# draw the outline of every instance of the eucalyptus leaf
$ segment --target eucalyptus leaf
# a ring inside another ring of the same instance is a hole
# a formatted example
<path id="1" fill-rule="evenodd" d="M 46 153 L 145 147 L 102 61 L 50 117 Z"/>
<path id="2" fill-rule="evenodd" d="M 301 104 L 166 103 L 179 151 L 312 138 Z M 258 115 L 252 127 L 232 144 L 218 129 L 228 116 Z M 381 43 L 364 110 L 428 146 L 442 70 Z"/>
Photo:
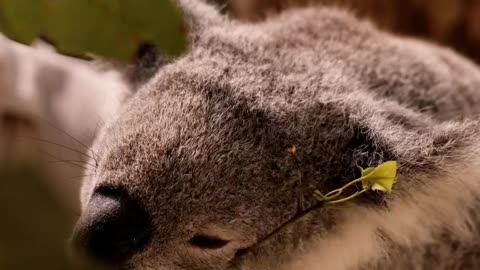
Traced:
<path id="1" fill-rule="evenodd" d="M 60 52 L 77 55 L 84 55 L 91 54 L 119 61 L 131 61 L 140 46 L 146 43 L 156 45 L 165 53 L 172 56 L 179 56 L 186 47 L 186 38 L 182 18 L 173 1 L 169 0 L 53 0 L 0 0 L 0 30 L 9 37 L 22 43 L 29 44 L 39 37 L 45 37 L 56 45 Z"/>
<path id="2" fill-rule="evenodd" d="M 382 164 L 377 167 L 373 168 L 369 168 L 362 170 L 362 179 L 361 181 L 364 188 L 373 190 L 380 191 L 387 193 L 391 193 L 394 184 L 397 172 L 397 162 L 393 161 L 389 161 Z"/>
<path id="3" fill-rule="evenodd" d="M 371 167 L 364 169 L 360 167 L 359 168 L 361 171 L 361 176 L 363 177 L 371 173 L 375 168 Z"/>

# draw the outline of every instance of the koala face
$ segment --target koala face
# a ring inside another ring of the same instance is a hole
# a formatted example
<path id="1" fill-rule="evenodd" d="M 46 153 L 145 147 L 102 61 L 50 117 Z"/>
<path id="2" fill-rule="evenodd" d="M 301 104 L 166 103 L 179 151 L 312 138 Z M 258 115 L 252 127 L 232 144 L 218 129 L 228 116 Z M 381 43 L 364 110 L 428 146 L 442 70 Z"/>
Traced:
<path id="1" fill-rule="evenodd" d="M 254 84 L 256 80 L 243 82 L 245 74 L 258 71 L 249 69 L 254 63 L 230 67 L 231 61 L 241 61 L 242 45 L 232 44 L 232 40 L 226 39 L 219 41 L 226 48 L 193 48 L 189 55 L 173 64 L 163 67 L 151 82 L 140 90 L 127 102 L 115 121 L 105 128 L 92 149 L 98 157 L 98 167 L 91 177 L 85 179 L 82 195 L 84 214 L 77 227 L 76 238 L 101 261 L 131 264 L 138 268 L 150 264 L 168 269 L 226 269 L 232 262 L 238 252 L 251 246 L 293 216 L 297 207 L 294 186 L 296 174 L 288 149 L 293 144 L 288 129 L 270 108 L 263 108 L 253 96 L 245 96 L 233 82 Z M 217 26 L 216 31 L 226 31 Z"/>
<path id="2" fill-rule="evenodd" d="M 316 189 L 327 191 L 337 188 L 358 176 L 357 166 L 374 166 L 386 160 L 399 160 L 405 177 L 418 166 L 431 168 L 445 151 L 451 151 L 452 141 L 443 131 L 435 141 L 436 124 L 446 118 L 467 116 L 480 101 L 480 95 L 470 95 L 470 85 L 480 85 L 478 78 L 467 81 L 462 78 L 464 96 L 460 96 L 440 115 L 435 112 L 449 94 L 440 89 L 428 95 L 421 94 L 441 79 L 454 86 L 458 81 L 448 79 L 430 63 L 444 58 L 431 56 L 430 62 L 419 62 L 416 54 L 425 54 L 424 45 L 408 42 L 400 43 L 377 32 L 367 23 L 360 23 L 345 13 L 334 10 L 312 9 L 294 12 L 271 22 L 255 25 L 238 25 L 222 18 L 210 7 L 200 2 L 184 0 L 183 4 L 194 31 L 192 50 L 182 58 L 161 68 L 156 75 L 130 98 L 116 118 L 101 131 L 92 149 L 95 154 L 97 167 L 84 182 L 81 196 L 83 212 L 75 230 L 73 242 L 98 260 L 122 269 L 228 269 L 241 268 L 246 252 L 260 260 L 271 255 L 278 261 L 286 261 L 297 245 L 322 234 L 334 226 L 337 221 L 332 209 L 320 208 L 271 237 L 263 251 L 250 251 L 264 243 L 263 239 L 297 215 L 298 186 L 296 187 L 298 168 L 288 149 L 295 144 L 299 150 L 299 163 L 305 179 L 303 187 L 305 194 L 311 194 Z M 381 195 L 366 195 L 363 203 L 377 204 L 386 201 Z M 467 69 L 471 66 L 454 57 L 450 64 Z M 462 98 L 468 99 L 472 107 L 459 106 Z M 307 196 L 307 207 L 314 204 L 313 196 Z M 397 192 L 403 192 L 400 183 Z"/>
<path id="3" fill-rule="evenodd" d="M 262 46 L 277 46 L 270 41 L 264 43 L 254 38 L 248 38 L 246 32 L 230 35 L 228 26 L 212 27 L 210 36 L 203 36 L 203 42 L 215 42 L 218 46 L 210 48 L 204 46 L 194 47 L 188 55 L 172 64 L 164 66 L 155 77 L 127 102 L 118 117 L 101 132 L 92 150 L 98 159 L 98 165 L 91 177 L 85 179 L 82 193 L 83 215 L 77 227 L 76 238 L 99 259 L 109 262 L 126 262 L 139 267 L 142 263 L 164 266 L 168 269 L 225 269 L 231 266 L 240 254 L 293 217 L 297 212 L 296 166 L 288 149 L 294 145 L 316 144 L 322 154 L 331 156 L 322 163 L 317 156 L 311 155 L 312 161 L 304 161 L 304 166 L 325 166 L 323 171 L 314 170 L 313 176 L 323 180 L 345 174 L 332 164 L 343 163 L 346 156 L 334 154 L 346 148 L 353 134 L 342 109 L 331 105 L 310 103 L 312 115 L 303 116 L 303 100 L 290 91 L 296 82 L 281 83 L 285 63 L 276 68 L 272 56 L 263 52 Z M 311 122 L 310 130 L 323 126 L 323 130 L 315 135 L 315 141 L 309 140 L 301 126 Z M 322 222 L 316 222 L 315 226 L 321 228 Z"/>
<path id="4" fill-rule="evenodd" d="M 289 160 L 287 140 L 266 112 L 255 110 L 229 96 L 233 93 L 222 86 L 208 83 L 208 74 L 175 73 L 165 74 L 155 83 L 155 87 L 143 89 L 127 104 L 125 110 L 98 141 L 94 149 L 99 157 L 99 165 L 93 177 L 86 180 L 83 197 L 86 211 L 110 211 L 110 204 L 135 204 L 138 210 L 112 210 L 130 212 L 132 220 L 142 221 L 142 232 L 148 233 L 149 243 L 144 252 L 155 257 L 155 262 L 171 267 L 177 265 L 184 269 L 197 269 L 199 265 L 207 269 L 224 269 L 237 251 L 248 247 L 293 215 L 296 208 L 294 192 L 294 172 Z M 135 215 L 145 212 L 141 218 Z"/>

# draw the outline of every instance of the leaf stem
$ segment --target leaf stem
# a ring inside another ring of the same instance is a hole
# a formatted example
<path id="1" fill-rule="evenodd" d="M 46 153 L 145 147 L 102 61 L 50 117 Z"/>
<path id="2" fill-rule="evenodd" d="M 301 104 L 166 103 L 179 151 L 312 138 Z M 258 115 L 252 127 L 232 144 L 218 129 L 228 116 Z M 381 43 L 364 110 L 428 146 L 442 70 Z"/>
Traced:
<path id="1" fill-rule="evenodd" d="M 332 191 L 326 194 L 325 197 L 326 200 L 333 200 L 338 197 L 344 192 L 344 188 L 342 187 L 343 188 L 339 188 Z"/>
<path id="2" fill-rule="evenodd" d="M 348 183 L 342 187 L 331 191 L 324 195 L 322 201 L 330 201 L 334 200 L 339 197 L 340 197 L 343 192 L 350 187 L 358 183 L 359 183 L 366 178 L 366 176 L 362 176 L 364 177 L 361 177 Z M 318 196 L 316 196 L 317 200 L 319 199 Z"/>
<path id="3" fill-rule="evenodd" d="M 302 213 L 305 209 L 305 197 L 303 191 L 303 176 L 299 161 L 296 154 L 296 146 L 293 146 L 290 150 L 290 154 L 291 154 L 294 160 L 296 168 L 297 168 L 297 177 L 298 207 L 298 211 Z"/>
<path id="4" fill-rule="evenodd" d="M 350 196 L 337 200 L 329 201 L 325 201 L 326 204 L 335 204 L 342 203 L 355 198 L 360 195 L 368 191 L 369 190 L 368 188 L 364 188 L 364 189 L 355 193 Z"/>
<path id="5" fill-rule="evenodd" d="M 364 180 L 368 178 L 367 177 L 368 175 L 364 176 L 363 176 L 359 178 L 348 183 L 341 188 L 343 190 L 344 190 L 358 183 L 360 183 Z"/>

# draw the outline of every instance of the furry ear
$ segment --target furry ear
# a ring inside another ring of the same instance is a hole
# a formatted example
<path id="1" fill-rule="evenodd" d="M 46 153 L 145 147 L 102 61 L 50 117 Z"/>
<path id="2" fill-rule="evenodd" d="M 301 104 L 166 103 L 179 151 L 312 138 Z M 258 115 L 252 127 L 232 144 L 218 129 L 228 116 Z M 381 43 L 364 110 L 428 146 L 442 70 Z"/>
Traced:
<path id="1" fill-rule="evenodd" d="M 133 63 L 129 65 L 114 63 L 106 61 L 99 61 L 98 63 L 101 69 L 114 69 L 120 72 L 125 80 L 133 91 L 139 88 L 157 73 L 157 72 L 163 65 L 168 64 L 169 60 L 168 56 L 164 55 L 159 48 L 145 43 L 138 51 Z M 203 34 L 212 26 L 223 24 L 227 22 L 226 17 L 220 13 L 216 6 L 220 3 L 225 2 L 225 0 L 213 0 L 211 5 L 205 0 L 177 0 L 177 4 L 183 15 L 187 24 L 193 45 L 202 38 Z"/>
<path id="2" fill-rule="evenodd" d="M 145 44 L 140 46 L 133 61 L 129 64 L 121 63 L 113 61 L 101 59 L 96 59 L 95 64 L 98 71 L 110 71 L 112 70 L 119 73 L 124 81 L 132 91 L 136 91 L 138 89 L 151 78 L 155 75 L 160 68 L 169 63 L 169 58 L 159 50 L 155 45 Z"/>
<path id="3" fill-rule="evenodd" d="M 127 81 L 132 89 L 137 89 L 155 75 L 158 70 L 164 65 L 168 63 L 169 61 L 168 57 L 161 53 L 161 52 L 156 46 L 145 44 L 138 49 L 134 63 L 131 64 L 125 67 L 123 71 L 124 76 Z"/>
<path id="4" fill-rule="evenodd" d="M 219 10 L 212 4 L 207 3 L 207 0 L 177 0 L 179 8 L 183 11 L 184 16 L 189 26 L 191 33 L 194 37 L 198 37 L 211 26 L 222 24 L 227 21 L 225 16 L 221 14 Z"/>

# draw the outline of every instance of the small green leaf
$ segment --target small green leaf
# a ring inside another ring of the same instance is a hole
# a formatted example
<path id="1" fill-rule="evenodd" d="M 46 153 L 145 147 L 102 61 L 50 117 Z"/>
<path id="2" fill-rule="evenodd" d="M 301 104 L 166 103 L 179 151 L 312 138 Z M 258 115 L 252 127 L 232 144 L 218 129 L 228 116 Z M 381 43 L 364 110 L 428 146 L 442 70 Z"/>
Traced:
<path id="1" fill-rule="evenodd" d="M 378 191 L 380 191 L 386 193 L 390 192 L 391 190 L 390 191 L 386 188 L 383 186 L 378 184 L 374 184 L 371 188 L 371 190 Z"/>
<path id="2" fill-rule="evenodd" d="M 375 168 L 369 168 L 362 170 L 362 184 L 365 189 L 369 189 L 383 192 L 387 193 L 391 192 L 394 184 L 397 172 L 397 162 L 393 161 L 389 161 L 382 164 Z"/>
<path id="3" fill-rule="evenodd" d="M 375 168 L 371 167 L 364 169 L 363 168 L 358 166 L 358 167 L 361 171 L 361 176 L 363 177 L 371 173 Z"/>

